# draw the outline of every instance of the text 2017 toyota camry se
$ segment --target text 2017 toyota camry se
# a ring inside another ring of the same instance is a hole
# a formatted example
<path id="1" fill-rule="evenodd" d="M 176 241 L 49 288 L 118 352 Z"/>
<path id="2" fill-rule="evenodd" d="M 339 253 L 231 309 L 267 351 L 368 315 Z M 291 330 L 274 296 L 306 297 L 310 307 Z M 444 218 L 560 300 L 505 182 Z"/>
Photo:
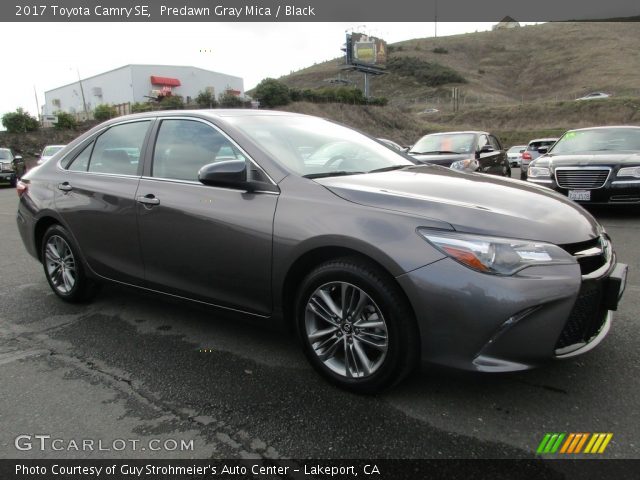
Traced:
<path id="1" fill-rule="evenodd" d="M 527 369 L 553 359 L 575 356 L 596 346 L 607 333 L 625 283 L 627 265 L 618 264 L 607 233 L 584 209 L 555 192 L 517 181 L 459 172 L 433 165 L 419 165 L 361 133 L 316 117 L 269 111 L 216 110 L 149 113 L 117 118 L 96 127 L 67 146 L 56 158 L 27 173 L 19 187 L 18 227 L 27 250 L 41 262 L 52 290 L 65 301 L 86 300 L 96 283 L 107 280 L 209 304 L 295 327 L 310 362 L 321 374 L 344 388 L 370 393 L 400 381 L 422 360 L 477 371 L 509 371 Z M 314 154 L 318 151 L 333 153 L 328 159 Z"/>

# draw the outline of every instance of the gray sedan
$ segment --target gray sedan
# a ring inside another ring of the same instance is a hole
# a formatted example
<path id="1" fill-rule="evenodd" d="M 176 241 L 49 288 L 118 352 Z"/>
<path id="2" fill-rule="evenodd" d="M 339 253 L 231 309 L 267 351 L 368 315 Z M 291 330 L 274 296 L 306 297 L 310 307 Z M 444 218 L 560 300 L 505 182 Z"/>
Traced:
<path id="1" fill-rule="evenodd" d="M 362 392 L 374 392 L 399 382 L 421 361 L 486 372 L 528 369 L 550 360 L 575 356 L 594 347 L 605 337 L 625 283 L 626 265 L 619 264 L 605 230 L 582 207 L 547 189 L 508 179 L 463 173 L 432 165 L 416 165 L 411 159 L 354 130 L 315 117 L 270 111 L 215 110 L 144 113 L 110 120 L 73 141 L 53 160 L 28 173 L 17 186 L 20 197 L 17 222 L 26 249 L 42 263 L 47 281 L 58 298 L 72 302 L 87 301 L 101 282 L 109 281 L 238 312 L 296 331 L 309 361 L 324 376 L 341 387 Z M 320 153 L 330 147 L 331 155 L 319 163 Z"/>

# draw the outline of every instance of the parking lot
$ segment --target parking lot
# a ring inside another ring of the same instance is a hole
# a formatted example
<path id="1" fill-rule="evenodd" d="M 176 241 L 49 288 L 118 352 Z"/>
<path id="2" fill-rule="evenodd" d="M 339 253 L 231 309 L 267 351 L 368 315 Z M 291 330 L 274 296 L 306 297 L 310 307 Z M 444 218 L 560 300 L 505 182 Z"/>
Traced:
<path id="1" fill-rule="evenodd" d="M 532 371 L 508 374 L 475 374 L 427 366 L 397 388 L 378 396 L 368 397 L 342 392 L 323 381 L 308 365 L 292 336 L 251 324 L 241 317 L 107 285 L 92 303 L 83 306 L 64 304 L 50 291 L 40 266 L 24 249 L 14 222 L 18 198 L 12 188 L 1 186 L 0 199 L 0 456 L 7 458 L 309 458 L 480 458 L 531 457 L 546 432 L 611 432 L 614 436 L 604 455 L 609 458 L 640 458 L 639 442 L 640 346 L 640 208 L 600 208 L 591 210 L 611 235 L 620 261 L 630 265 L 628 286 L 608 338 L 589 354 Z M 15 439 L 20 435 L 50 435 L 61 449 L 46 448 L 16 449 Z M 109 449 L 80 451 L 67 448 L 70 440 L 102 440 Z M 116 439 L 137 440 L 121 451 L 113 444 Z M 157 450 L 148 448 L 150 439 L 167 448 Z M 172 448 L 183 440 L 193 448 Z"/>

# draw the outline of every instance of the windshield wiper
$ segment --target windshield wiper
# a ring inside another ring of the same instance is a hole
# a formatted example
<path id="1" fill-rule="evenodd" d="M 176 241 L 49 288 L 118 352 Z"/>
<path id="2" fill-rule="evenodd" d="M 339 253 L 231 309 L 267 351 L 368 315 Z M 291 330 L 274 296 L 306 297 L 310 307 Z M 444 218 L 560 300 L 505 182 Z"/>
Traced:
<path id="1" fill-rule="evenodd" d="M 368 173 L 361 171 L 332 171 L 330 172 L 326 172 L 303 175 L 303 177 L 311 179 L 328 177 L 354 175 Z"/>
<path id="2" fill-rule="evenodd" d="M 437 154 L 461 154 L 459 153 L 461 152 L 439 150 L 441 151 L 435 151 L 419 152 L 411 151 L 407 153 L 420 155 Z"/>
<path id="3" fill-rule="evenodd" d="M 391 165 L 393 166 L 384 167 L 376 169 L 371 170 L 366 173 L 373 173 L 389 171 L 401 169 L 406 168 L 412 166 L 416 166 L 414 165 Z"/>

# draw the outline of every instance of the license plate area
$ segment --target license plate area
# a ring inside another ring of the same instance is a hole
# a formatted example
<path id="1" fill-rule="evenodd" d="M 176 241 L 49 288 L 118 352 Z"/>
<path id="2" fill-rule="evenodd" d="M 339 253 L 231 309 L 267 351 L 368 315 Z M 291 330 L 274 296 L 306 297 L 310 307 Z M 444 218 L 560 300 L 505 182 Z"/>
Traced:
<path id="1" fill-rule="evenodd" d="M 589 190 L 569 190 L 568 193 L 568 198 L 572 200 L 579 201 L 590 201 L 591 199 L 591 191 Z"/>

